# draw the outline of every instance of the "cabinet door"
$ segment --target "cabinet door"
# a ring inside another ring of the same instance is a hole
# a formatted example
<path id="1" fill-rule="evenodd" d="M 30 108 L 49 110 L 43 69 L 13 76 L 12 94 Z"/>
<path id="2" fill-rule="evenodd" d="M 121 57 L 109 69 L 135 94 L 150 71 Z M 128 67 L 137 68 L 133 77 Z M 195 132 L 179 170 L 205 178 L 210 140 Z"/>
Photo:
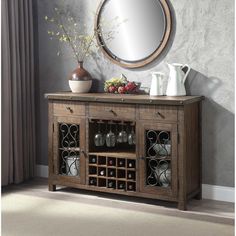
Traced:
<path id="1" fill-rule="evenodd" d="M 140 169 L 140 191 L 142 192 L 159 195 L 163 195 L 172 197 L 176 197 L 177 193 L 177 177 L 178 179 L 177 170 L 177 124 L 171 124 L 153 123 L 144 121 L 146 122 L 140 122 L 139 127 L 139 147 L 140 163 L 139 161 Z"/>
<path id="2" fill-rule="evenodd" d="M 76 183 L 85 184 L 85 151 L 84 153 L 85 147 L 85 131 L 86 127 L 84 118 L 72 117 L 54 117 L 53 130 L 54 128 L 53 137 L 53 170 L 54 174 L 58 175 L 65 176 L 76 182 Z"/>

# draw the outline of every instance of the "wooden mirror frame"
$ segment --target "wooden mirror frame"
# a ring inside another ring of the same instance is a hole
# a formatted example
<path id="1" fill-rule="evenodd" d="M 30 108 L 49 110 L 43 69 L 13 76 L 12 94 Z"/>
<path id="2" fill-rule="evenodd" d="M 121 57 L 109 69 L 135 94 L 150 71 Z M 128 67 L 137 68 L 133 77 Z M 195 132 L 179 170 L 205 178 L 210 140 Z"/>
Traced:
<path id="1" fill-rule="evenodd" d="M 132 62 L 128 62 L 120 59 L 115 56 L 117 55 L 112 54 L 109 49 L 105 46 L 102 46 L 102 42 L 101 37 L 98 33 L 99 20 L 102 9 L 105 4 L 108 0 L 102 0 L 99 5 L 96 13 L 95 22 L 95 31 L 97 42 L 102 51 L 105 56 L 106 57 L 114 63 L 122 67 L 127 68 L 137 68 L 142 67 L 154 61 L 163 51 L 167 45 L 168 41 L 169 40 L 172 28 L 172 24 L 171 11 L 169 6 L 167 2 L 169 0 L 158 0 L 156 1 L 160 1 L 165 17 L 166 22 L 165 31 L 164 35 L 160 44 L 156 50 L 149 56 L 146 58 L 142 60 Z"/>

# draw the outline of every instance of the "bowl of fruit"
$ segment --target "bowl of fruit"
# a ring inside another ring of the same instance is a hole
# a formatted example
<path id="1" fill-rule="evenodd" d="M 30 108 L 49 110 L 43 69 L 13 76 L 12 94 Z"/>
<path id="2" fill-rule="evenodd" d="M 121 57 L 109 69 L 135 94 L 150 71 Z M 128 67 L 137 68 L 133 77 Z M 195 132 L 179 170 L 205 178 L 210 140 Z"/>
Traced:
<path id="1" fill-rule="evenodd" d="M 135 82 L 131 81 L 128 81 L 126 77 L 122 74 L 120 78 L 116 78 L 114 77 L 109 80 L 106 81 L 104 85 L 104 91 L 108 93 L 126 94 L 134 94 L 139 93 L 139 84 Z"/>

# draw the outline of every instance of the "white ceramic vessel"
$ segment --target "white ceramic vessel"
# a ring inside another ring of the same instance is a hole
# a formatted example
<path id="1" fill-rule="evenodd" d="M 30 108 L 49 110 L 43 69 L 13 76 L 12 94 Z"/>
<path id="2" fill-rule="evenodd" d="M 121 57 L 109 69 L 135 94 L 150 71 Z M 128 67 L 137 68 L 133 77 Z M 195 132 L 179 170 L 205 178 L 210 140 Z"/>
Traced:
<path id="1" fill-rule="evenodd" d="M 79 176 L 80 172 L 79 171 L 79 157 L 77 156 L 69 156 L 71 157 L 67 157 L 66 160 L 66 172 L 68 176 Z"/>
<path id="2" fill-rule="evenodd" d="M 186 94 L 185 86 L 184 84 L 189 73 L 191 68 L 186 64 L 187 65 L 177 64 L 179 63 L 169 64 L 167 63 L 168 66 L 170 71 L 167 88 L 166 93 L 167 96 L 185 96 Z M 185 68 L 186 68 L 187 68 L 187 72 L 185 74 L 183 70 Z"/>
<path id="3" fill-rule="evenodd" d="M 152 75 L 152 79 L 150 91 L 150 96 L 159 96 L 164 95 L 164 88 L 163 90 L 164 85 L 164 81 L 165 75 L 163 73 L 159 72 L 155 72 L 151 73 Z"/>
<path id="4" fill-rule="evenodd" d="M 85 93 L 89 92 L 89 91 L 91 88 L 92 84 L 92 80 L 81 81 L 75 80 L 69 80 L 69 86 L 72 92 L 75 93 Z"/>

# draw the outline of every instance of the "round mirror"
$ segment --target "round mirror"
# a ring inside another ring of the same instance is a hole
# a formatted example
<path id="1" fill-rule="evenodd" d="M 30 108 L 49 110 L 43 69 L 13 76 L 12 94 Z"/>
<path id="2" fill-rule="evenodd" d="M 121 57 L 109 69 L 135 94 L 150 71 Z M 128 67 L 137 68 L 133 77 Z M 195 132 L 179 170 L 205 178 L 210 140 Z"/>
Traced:
<path id="1" fill-rule="evenodd" d="M 98 43 L 107 57 L 115 63 L 128 68 L 134 68 L 141 67 L 151 62 L 159 56 L 167 44 L 171 31 L 171 15 L 169 7 L 166 1 L 167 0 L 103 0 L 100 5 L 96 16 L 95 31 L 96 31 Z"/>

